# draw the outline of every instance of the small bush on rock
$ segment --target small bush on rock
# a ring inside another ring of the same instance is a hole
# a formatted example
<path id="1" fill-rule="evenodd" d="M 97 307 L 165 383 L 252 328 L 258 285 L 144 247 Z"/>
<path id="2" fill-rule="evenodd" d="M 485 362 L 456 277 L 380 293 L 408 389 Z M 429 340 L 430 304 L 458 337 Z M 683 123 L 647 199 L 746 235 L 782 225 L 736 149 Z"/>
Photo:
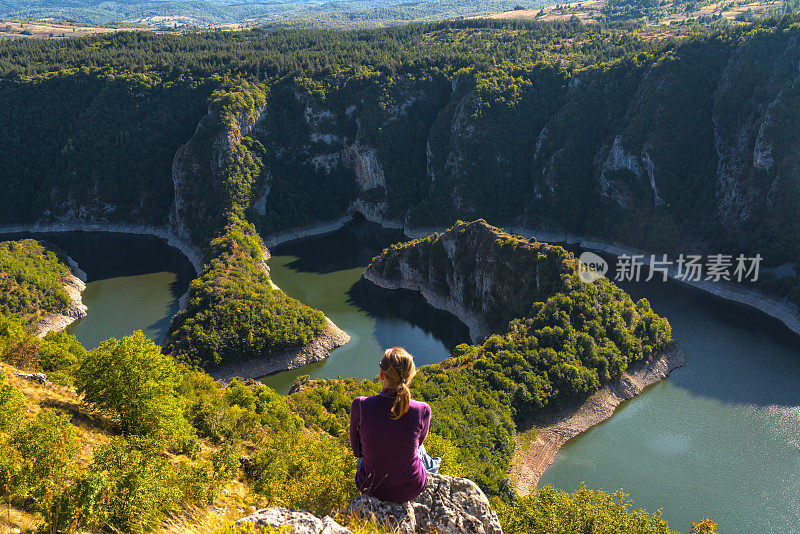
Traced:
<path id="1" fill-rule="evenodd" d="M 594 492 L 583 486 L 572 494 L 556 489 L 551 486 L 545 486 L 532 495 L 520 498 L 514 504 L 503 506 L 497 510 L 506 534 L 551 534 L 555 533 L 568 534 L 673 534 L 658 510 L 652 515 L 643 510 L 632 510 L 633 502 L 621 491 L 611 494 L 601 491 Z"/>

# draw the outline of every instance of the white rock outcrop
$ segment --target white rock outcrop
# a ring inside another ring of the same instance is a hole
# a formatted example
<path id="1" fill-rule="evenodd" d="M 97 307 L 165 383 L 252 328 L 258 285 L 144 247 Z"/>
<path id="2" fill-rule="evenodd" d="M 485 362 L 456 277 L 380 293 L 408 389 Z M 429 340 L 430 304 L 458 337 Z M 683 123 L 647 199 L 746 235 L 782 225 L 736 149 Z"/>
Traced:
<path id="1" fill-rule="evenodd" d="M 443 534 L 502 534 L 502 528 L 484 493 L 474 482 L 468 479 L 445 475 L 429 474 L 425 489 L 415 500 L 402 504 L 386 502 L 360 494 L 347 509 L 349 513 L 374 519 L 378 522 L 396 530 L 399 534 L 426 534 L 432 532 Z"/>
<path id="2" fill-rule="evenodd" d="M 344 509 L 343 513 L 374 520 L 400 534 L 429 534 L 435 532 L 439 534 L 502 534 L 502 528 L 484 493 L 472 480 L 447 475 L 429 474 L 425 489 L 415 500 L 401 504 L 386 502 L 360 494 L 349 506 Z M 278 507 L 259 510 L 237 521 L 237 525 L 249 523 L 274 529 L 290 527 L 291 534 L 352 534 L 350 530 L 340 525 L 328 515 L 321 519 L 306 511 L 299 511 Z"/>
<path id="3" fill-rule="evenodd" d="M 247 523 L 251 523 L 258 527 L 277 530 L 282 527 L 291 527 L 290 534 L 352 534 L 352 531 L 341 526 L 328 516 L 320 519 L 309 512 L 293 510 L 281 507 L 273 507 L 259 510 L 253 514 L 237 521 L 237 527 Z"/>

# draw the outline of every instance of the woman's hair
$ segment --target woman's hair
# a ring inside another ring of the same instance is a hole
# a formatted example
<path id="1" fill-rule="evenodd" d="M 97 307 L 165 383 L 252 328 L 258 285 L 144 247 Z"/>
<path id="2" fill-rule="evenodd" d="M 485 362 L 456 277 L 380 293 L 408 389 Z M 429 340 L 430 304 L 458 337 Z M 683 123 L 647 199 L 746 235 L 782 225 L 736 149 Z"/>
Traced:
<path id="1" fill-rule="evenodd" d="M 394 403 L 391 409 L 391 419 L 399 419 L 408 411 L 411 397 L 411 394 L 408 385 L 416 374 L 416 368 L 413 360 L 413 356 L 401 347 L 393 347 L 386 350 L 380 364 L 380 368 L 386 378 L 387 386 L 397 390 L 397 395 Z"/>

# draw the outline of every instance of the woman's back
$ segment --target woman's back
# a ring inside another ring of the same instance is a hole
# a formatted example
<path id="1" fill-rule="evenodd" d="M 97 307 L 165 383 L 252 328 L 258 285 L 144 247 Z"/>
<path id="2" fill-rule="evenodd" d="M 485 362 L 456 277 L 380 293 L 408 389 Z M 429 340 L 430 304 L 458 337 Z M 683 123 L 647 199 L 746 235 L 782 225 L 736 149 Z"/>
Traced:
<path id="1" fill-rule="evenodd" d="M 383 500 L 402 502 L 411 500 L 420 494 L 426 482 L 426 471 L 417 454 L 417 449 L 427 437 L 432 410 L 426 403 L 410 400 L 407 413 L 393 420 L 391 410 L 396 398 L 396 391 L 385 388 L 379 395 L 355 398 L 351 407 L 351 424 L 350 433 L 351 445 L 356 456 L 362 458 L 356 477 L 356 486 L 364 493 Z"/>

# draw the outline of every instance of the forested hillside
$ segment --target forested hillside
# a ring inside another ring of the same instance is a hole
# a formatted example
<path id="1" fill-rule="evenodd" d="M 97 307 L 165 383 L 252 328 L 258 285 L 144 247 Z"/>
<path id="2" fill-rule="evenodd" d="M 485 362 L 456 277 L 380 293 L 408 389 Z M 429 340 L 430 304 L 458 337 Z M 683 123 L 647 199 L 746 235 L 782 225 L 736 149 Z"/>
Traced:
<path id="1" fill-rule="evenodd" d="M 0 157 L 0 171 L 9 193 L 0 200 L 1 222 L 66 221 L 116 221 L 167 226 L 220 259 L 192 288 L 190 316 L 180 315 L 172 331 L 180 336 L 197 327 L 208 339 L 203 350 L 183 343 L 180 349 L 208 362 L 274 345 L 270 332 L 287 330 L 258 327 L 261 338 L 242 351 L 217 330 L 222 323 L 252 324 L 251 305 L 220 307 L 200 293 L 223 280 L 240 277 L 232 258 L 246 259 L 249 272 L 260 267 L 259 241 L 250 224 L 262 235 L 333 219 L 350 210 L 383 222 L 415 227 L 448 226 L 455 220 L 482 217 L 495 224 L 559 229 L 663 252 L 761 253 L 770 265 L 797 261 L 800 254 L 798 163 L 800 23 L 790 16 L 746 25 L 693 26 L 685 37 L 654 39 L 635 25 L 583 25 L 578 22 L 463 21 L 354 32 L 282 31 L 217 32 L 174 36 L 132 33 L 61 40 L 0 42 L 0 127 L 7 146 Z M 295 304 L 298 328 L 287 344 L 297 344 L 320 330 L 318 316 Z M 774 291 L 800 299 L 794 278 L 768 281 Z M 264 293 L 259 289 L 238 294 L 243 303 Z"/>
<path id="2" fill-rule="evenodd" d="M 62 286 L 65 278 L 70 272 L 64 263 L 65 257 L 50 246 L 31 240 L 0 242 L 0 314 L 17 315 L 28 321 L 35 319 L 38 314 L 58 311 L 70 303 L 69 296 Z"/>

